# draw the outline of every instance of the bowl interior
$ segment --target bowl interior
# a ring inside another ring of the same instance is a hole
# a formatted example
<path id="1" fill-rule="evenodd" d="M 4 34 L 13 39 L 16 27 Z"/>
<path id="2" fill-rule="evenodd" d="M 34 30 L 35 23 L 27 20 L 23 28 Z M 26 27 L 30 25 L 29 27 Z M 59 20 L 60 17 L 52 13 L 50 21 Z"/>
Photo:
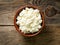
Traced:
<path id="1" fill-rule="evenodd" d="M 16 11 L 16 14 L 14 18 L 14 25 L 17 31 L 23 35 L 26 36 L 34 36 L 41 32 L 42 29 L 43 29 L 44 25 L 44 13 L 36 6 L 30 5 L 26 5 L 21 7 Z M 33 33 L 28 33 L 24 34 L 23 31 L 22 33 L 20 29 L 19 31 L 19 27 L 16 23 L 17 20 L 16 19 L 19 14 L 22 10 L 26 8 L 26 7 L 36 9 L 40 10 L 40 12 L 42 19 L 42 24 L 41 22 L 42 28 L 40 29 L 38 30 L 40 31 Z"/>

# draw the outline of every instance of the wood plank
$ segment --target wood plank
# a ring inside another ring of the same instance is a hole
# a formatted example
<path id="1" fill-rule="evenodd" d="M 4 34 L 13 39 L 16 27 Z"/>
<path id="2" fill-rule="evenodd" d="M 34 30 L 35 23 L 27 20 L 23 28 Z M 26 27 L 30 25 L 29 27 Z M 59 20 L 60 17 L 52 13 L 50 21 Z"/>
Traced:
<path id="1" fill-rule="evenodd" d="M 34 37 L 24 37 L 16 31 L 14 26 L 0 26 L 0 45 L 34 45 L 32 44 L 37 45 L 54 45 L 52 44 L 56 45 L 60 45 L 60 26 L 56 26 L 55 24 L 55 26 L 51 25 L 47 25 L 45 28 L 45 30 L 44 30 L 38 35 Z"/>
<path id="2" fill-rule="evenodd" d="M 14 19 L 15 13 L 16 11 L 20 6 L 28 3 L 25 3 L 25 0 L 19 0 L 18 2 L 17 0 L 11 0 L 11 1 L 8 1 L 9 0 L 3 1 L 3 0 L 0 0 L 0 2 L 1 4 L 0 4 L 0 25 L 15 25 L 13 24 L 14 21 L 13 19 Z M 46 24 L 60 24 L 60 14 L 57 14 L 54 16 L 50 18 L 50 17 L 48 17 L 45 15 L 45 22 Z M 7 4 L 3 2 L 7 2 Z M 9 3 L 9 2 L 12 2 L 12 3 Z M 26 0 L 27 2 L 29 2 Z M 32 2 L 32 1 L 31 2 Z M 1 3 L 2 2 L 2 3 Z M 39 5 L 40 6 L 40 5 Z"/>
<path id="3" fill-rule="evenodd" d="M 56 14 L 56 15 L 52 17 L 47 17 L 45 14 L 45 23 L 48 24 L 60 24 L 60 14 Z"/>
<path id="4" fill-rule="evenodd" d="M 0 12 L 4 10 L 7 10 L 5 11 L 10 10 L 15 10 L 13 9 L 18 8 L 22 5 L 27 4 L 23 2 L 25 1 L 23 0 L 14 0 L 8 1 L 4 0 L 6 1 L 0 1 Z M 11 3 L 10 4 L 10 2 L 11 2 Z"/>
<path id="5" fill-rule="evenodd" d="M 14 10 L 5 10 L 0 13 L 0 25 L 15 25 L 13 24 L 14 20 L 13 20 L 15 15 L 16 9 Z M 58 14 L 55 16 L 50 18 L 45 16 L 45 23 L 48 24 L 60 24 L 60 14 Z"/>
<path id="6" fill-rule="evenodd" d="M 23 2 L 25 0 L 0 0 L 0 4 L 5 4 L 14 3 L 19 2 Z"/>
<path id="7" fill-rule="evenodd" d="M 4 11 L 4 13 L 3 11 L 1 15 L 0 13 L 0 25 L 13 25 L 13 23 L 14 13 L 11 12 L 13 11 Z"/>
<path id="8" fill-rule="evenodd" d="M 14 26 L 5 26 L 1 27 L 0 25 L 0 34 L 1 32 L 0 37 L 0 45 L 15 45 L 22 44 L 20 45 L 24 44 L 23 41 L 24 43 L 22 36 L 15 30 Z"/>
<path id="9" fill-rule="evenodd" d="M 10 2 L 9 0 L 6 5 L 6 3 L 3 3 L 6 1 L 3 1 L 2 0 L 0 1 L 1 5 L 0 3 L 0 25 L 14 25 L 13 22 L 14 16 L 16 11 L 21 5 L 25 5 L 27 3 L 24 3 L 24 0 L 18 0 L 20 1 L 14 0 L 13 1 L 13 3 L 8 3 Z M 1 2 L 2 1 L 2 2 L 1 4 Z M 12 2 L 12 0 L 11 1 Z"/>
<path id="10" fill-rule="evenodd" d="M 55 6 L 56 8 L 59 8 L 58 10 L 60 9 L 60 2 L 58 0 L 55 2 L 55 0 L 49 0 L 48 3 L 44 4 L 43 3 L 46 2 L 47 0 L 46 1 L 42 0 L 40 5 L 40 3 L 39 0 L 0 0 L 0 45 L 60 45 L 60 14 L 57 14 L 55 16 L 52 17 L 48 17 L 46 15 L 44 15 L 45 16 L 45 24 L 46 24 L 45 29 L 40 34 L 34 37 L 25 37 L 20 34 L 16 30 L 13 23 L 14 20 L 13 19 L 14 19 L 15 14 L 16 10 L 21 6 L 23 5 L 31 3 L 30 4 L 35 4 L 39 6 L 41 6 L 44 5 L 47 6 L 47 5 Z M 46 8 L 43 6 L 43 8 Z M 52 3 L 52 1 L 54 2 Z M 38 1 L 36 2 L 36 1 Z M 50 3 L 51 2 L 51 3 Z M 49 4 L 48 3 L 49 3 Z"/>

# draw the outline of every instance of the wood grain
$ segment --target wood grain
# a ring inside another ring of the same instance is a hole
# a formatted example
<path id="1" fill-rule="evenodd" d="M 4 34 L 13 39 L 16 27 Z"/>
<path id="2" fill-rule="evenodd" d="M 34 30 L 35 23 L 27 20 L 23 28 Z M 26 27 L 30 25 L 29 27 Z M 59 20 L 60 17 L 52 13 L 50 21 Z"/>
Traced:
<path id="1" fill-rule="evenodd" d="M 34 37 L 24 37 L 16 31 L 15 27 L 13 26 L 0 26 L 0 44 L 3 45 L 34 45 L 32 44 L 37 45 L 54 45 L 52 44 L 56 45 L 60 45 L 60 26 L 56 26 L 50 25 L 48 27 L 47 25 L 44 31 L 43 29 L 43 32 L 38 35 Z"/>
<path id="2" fill-rule="evenodd" d="M 13 21 L 15 14 L 16 10 L 19 8 L 20 8 L 21 5 L 25 5 L 26 3 L 23 2 L 23 0 L 18 1 L 14 0 L 13 3 L 11 3 L 7 2 L 7 4 L 2 1 L 2 3 L 0 5 L 1 5 L 0 8 L 0 25 L 13 25 Z M 12 2 L 12 1 L 11 0 L 11 2 Z"/>
<path id="3" fill-rule="evenodd" d="M 6 9 L 4 12 L 3 10 L 0 14 L 0 25 L 14 25 L 13 22 L 14 22 L 14 18 L 16 10 L 11 11 L 13 10 L 11 10 L 7 11 Z M 45 23 L 48 24 L 60 24 L 60 14 L 58 14 L 50 18 L 45 15 Z"/>
<path id="4" fill-rule="evenodd" d="M 15 25 L 13 23 L 14 20 L 13 20 L 15 15 L 16 10 L 21 6 L 26 4 L 26 3 L 24 3 L 25 0 L 19 0 L 18 2 L 17 0 L 13 0 L 13 1 L 11 0 L 11 1 L 8 1 L 8 0 L 4 1 L 2 0 L 0 1 L 0 4 L 1 6 L 0 6 L 0 25 Z M 50 18 L 45 15 L 45 22 L 46 22 L 46 24 L 60 24 L 60 14 L 57 14 L 56 15 Z M 56 2 L 57 4 L 56 5 L 58 5 L 58 3 Z M 32 1 L 30 1 L 31 3 Z M 8 3 L 6 4 L 6 3 Z M 27 0 L 26 1 L 27 1 Z M 10 3 L 11 2 L 11 3 Z M 40 6 L 40 5 L 39 5 Z"/>
<path id="5" fill-rule="evenodd" d="M 25 37 L 18 33 L 15 28 L 14 26 L 14 22 L 13 24 L 14 21 L 14 18 L 16 10 L 19 8 L 20 8 L 20 6 L 28 4 L 38 5 L 36 6 L 40 7 L 40 5 L 43 9 L 44 11 L 48 5 L 53 6 L 60 11 L 60 1 L 58 0 L 40 0 L 42 1 L 38 0 L 0 0 L 0 45 L 60 45 L 60 14 L 56 14 L 56 15 L 52 17 L 48 17 L 45 15 L 44 14 L 45 18 L 45 27 L 43 31 L 41 33 L 34 37 Z"/>

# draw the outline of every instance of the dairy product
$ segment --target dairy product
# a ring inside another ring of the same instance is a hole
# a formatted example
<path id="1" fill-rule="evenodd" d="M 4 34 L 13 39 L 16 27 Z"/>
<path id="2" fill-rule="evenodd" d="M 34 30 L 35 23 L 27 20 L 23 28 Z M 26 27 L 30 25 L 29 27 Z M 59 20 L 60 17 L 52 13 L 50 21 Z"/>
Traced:
<path id="1" fill-rule="evenodd" d="M 39 31 L 39 30 L 42 26 L 41 27 L 42 20 L 40 12 L 38 9 L 35 9 L 26 7 L 26 8 L 22 10 L 19 14 L 16 19 L 17 19 L 17 20 L 16 24 L 19 25 L 19 28 L 22 32 L 27 33 L 33 33 Z"/>

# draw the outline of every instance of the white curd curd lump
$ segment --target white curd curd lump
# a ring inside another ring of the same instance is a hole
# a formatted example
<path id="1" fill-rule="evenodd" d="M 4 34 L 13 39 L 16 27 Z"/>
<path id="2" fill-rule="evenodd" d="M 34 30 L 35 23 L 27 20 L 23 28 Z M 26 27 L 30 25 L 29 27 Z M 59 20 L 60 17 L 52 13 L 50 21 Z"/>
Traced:
<path id="1" fill-rule="evenodd" d="M 35 9 L 26 7 L 26 8 L 21 11 L 17 17 L 17 22 L 15 23 L 19 26 L 19 30 L 20 30 L 25 33 L 33 33 L 39 31 L 39 30 L 42 26 L 41 25 L 42 21 L 41 14 L 40 14 L 38 9 Z"/>

